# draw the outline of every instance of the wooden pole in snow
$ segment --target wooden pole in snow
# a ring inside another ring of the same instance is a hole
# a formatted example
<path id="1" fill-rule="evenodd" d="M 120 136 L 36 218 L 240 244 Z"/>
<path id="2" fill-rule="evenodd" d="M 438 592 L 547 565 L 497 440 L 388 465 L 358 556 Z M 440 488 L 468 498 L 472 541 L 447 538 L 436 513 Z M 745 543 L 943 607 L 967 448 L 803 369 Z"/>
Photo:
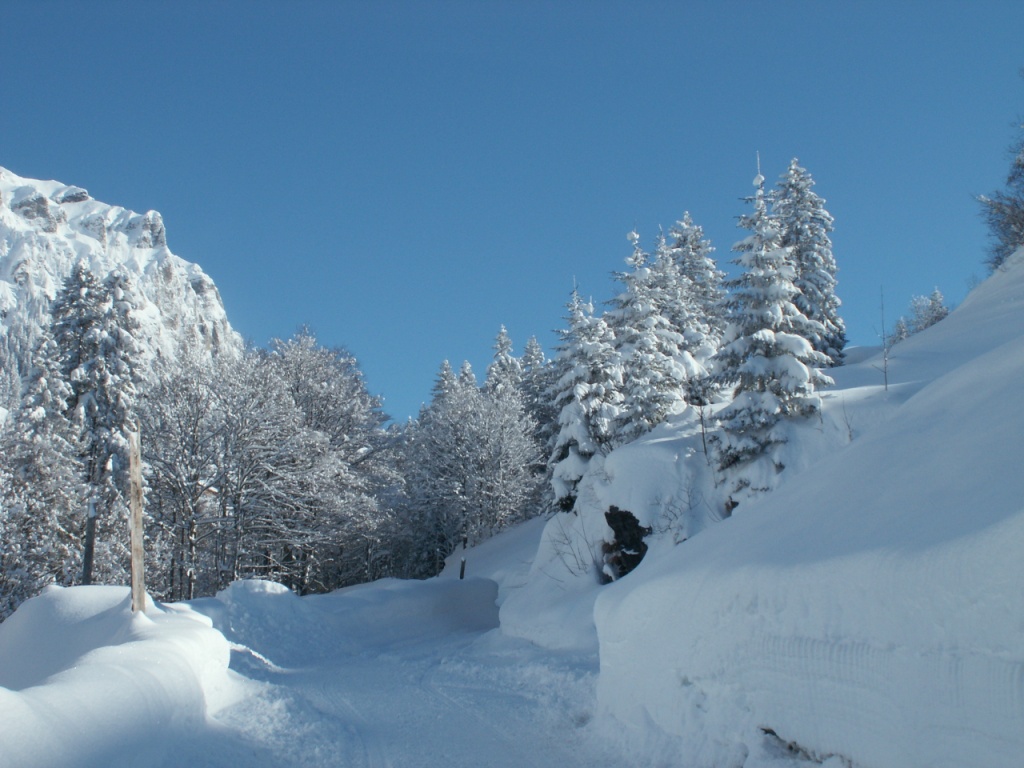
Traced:
<path id="1" fill-rule="evenodd" d="M 130 482 L 129 517 L 131 561 L 131 580 L 132 612 L 144 612 L 146 595 L 144 568 L 143 494 L 141 462 L 140 437 L 138 432 L 132 430 L 128 433 L 129 445 L 129 478 Z"/>

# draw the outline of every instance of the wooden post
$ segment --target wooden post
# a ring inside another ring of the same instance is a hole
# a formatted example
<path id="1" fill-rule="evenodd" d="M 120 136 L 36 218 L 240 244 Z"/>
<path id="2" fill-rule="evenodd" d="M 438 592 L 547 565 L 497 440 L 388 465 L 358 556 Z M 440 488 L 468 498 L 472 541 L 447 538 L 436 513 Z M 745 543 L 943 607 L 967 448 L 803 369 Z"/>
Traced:
<path id="1" fill-rule="evenodd" d="M 131 430 L 128 434 L 129 442 L 129 478 L 130 482 L 129 517 L 131 560 L 131 580 L 132 612 L 144 612 L 146 596 L 144 569 L 143 494 L 140 443 L 139 433 Z"/>
<path id="2" fill-rule="evenodd" d="M 93 559 L 94 559 L 95 536 L 96 520 L 96 508 L 95 499 L 91 495 L 88 501 L 83 559 L 82 585 L 91 585 Z"/>

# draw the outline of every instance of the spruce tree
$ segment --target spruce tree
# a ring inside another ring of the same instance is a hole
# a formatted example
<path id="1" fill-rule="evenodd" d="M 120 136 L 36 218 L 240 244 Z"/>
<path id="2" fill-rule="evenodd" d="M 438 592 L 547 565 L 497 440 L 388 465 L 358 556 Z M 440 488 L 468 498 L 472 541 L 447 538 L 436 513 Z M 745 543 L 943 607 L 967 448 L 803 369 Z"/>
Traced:
<path id="1" fill-rule="evenodd" d="M 725 274 L 719 270 L 711 255 L 714 249 L 704 236 L 703 229 L 693 221 L 688 211 L 669 231 L 668 256 L 676 266 L 680 279 L 674 306 L 670 305 L 668 314 L 684 337 L 684 347 L 702 365 L 715 354 L 720 343 L 725 324 L 722 305 L 724 294 L 722 286 Z"/>
<path id="2" fill-rule="evenodd" d="M 837 270 L 829 234 L 833 229 L 833 218 L 824 207 L 825 201 L 813 191 L 814 182 L 811 176 L 794 157 L 772 194 L 772 210 L 781 232 L 781 246 L 790 249 L 790 257 L 796 272 L 793 283 L 799 292 L 793 297 L 793 302 L 803 315 L 822 326 L 822 332 L 810 332 L 808 339 L 815 350 L 826 355 L 833 366 L 841 363 L 846 342 L 845 325 L 839 314 L 840 300 L 836 294 Z"/>
<path id="3" fill-rule="evenodd" d="M 622 412 L 623 367 L 616 351 L 613 332 L 601 317 L 594 317 L 592 304 L 583 301 L 575 289 L 568 305 L 568 329 L 560 332 L 561 340 L 555 360 L 554 406 L 558 411 L 558 429 L 549 461 L 552 487 L 556 505 L 562 510 L 570 510 L 575 502 L 577 486 L 591 457 L 610 452 L 615 443 L 615 428 Z"/>
<path id="4" fill-rule="evenodd" d="M 14 610 L 19 603 L 35 595 L 47 584 L 70 585 L 79 578 L 82 559 L 83 493 L 79 453 L 74 430 L 65 415 L 66 401 L 72 391 L 61 375 L 56 346 L 48 329 L 44 328 L 26 381 L 21 404 L 10 423 L 0 430 L 0 474 L 6 475 L 5 482 L 0 483 L 4 546 L 0 558 L 0 618 Z"/>
<path id="5" fill-rule="evenodd" d="M 623 403 L 615 426 L 616 442 L 623 444 L 652 429 L 670 414 L 682 409 L 685 403 L 685 381 L 703 370 L 684 347 L 684 336 L 666 312 L 671 300 L 686 292 L 674 261 L 668 256 L 663 239 L 654 264 L 639 245 L 639 236 L 633 231 L 630 236 L 634 251 L 627 260 L 630 271 L 617 275 L 625 290 L 612 302 L 613 308 L 607 315 L 613 333 L 616 355 L 621 362 Z M 678 315 L 686 311 L 682 306 L 672 305 Z"/>
<path id="6" fill-rule="evenodd" d="M 488 368 L 485 386 L 489 392 L 499 391 L 509 389 L 517 389 L 521 387 L 523 375 L 521 362 L 514 356 L 512 341 L 504 325 L 502 325 L 493 347 L 494 351 L 494 357 Z"/>
<path id="7" fill-rule="evenodd" d="M 821 333 L 822 325 L 804 316 L 793 302 L 799 291 L 795 286 L 796 270 L 791 260 L 791 248 L 783 245 L 779 226 L 768 213 L 763 177 L 759 173 L 754 180 L 753 214 L 741 218 L 740 225 L 752 233 L 733 247 L 740 254 L 733 262 L 743 269 L 739 276 L 727 282 L 730 293 L 725 303 L 729 321 L 724 344 L 715 359 L 717 383 L 732 390 L 733 400 L 719 415 L 724 432 L 717 440 L 720 468 L 724 469 L 750 460 L 767 453 L 785 439 L 776 427 L 781 419 L 812 415 L 821 407 L 814 388 L 832 382 L 816 368 L 827 363 L 829 358 L 812 348 L 809 337 Z"/>
<path id="8" fill-rule="evenodd" d="M 127 550 L 123 529 L 127 469 L 127 432 L 134 424 L 133 408 L 136 388 L 138 347 L 134 337 L 137 327 L 133 314 L 135 301 L 130 283 L 124 274 L 114 271 L 101 284 L 83 262 L 79 262 L 54 301 L 52 331 L 59 352 L 62 376 L 70 382 L 71 394 L 68 400 L 68 416 L 78 431 L 90 510 L 86 523 L 83 562 L 83 582 L 92 581 L 94 562 L 100 581 L 121 580 L 127 565 Z"/>

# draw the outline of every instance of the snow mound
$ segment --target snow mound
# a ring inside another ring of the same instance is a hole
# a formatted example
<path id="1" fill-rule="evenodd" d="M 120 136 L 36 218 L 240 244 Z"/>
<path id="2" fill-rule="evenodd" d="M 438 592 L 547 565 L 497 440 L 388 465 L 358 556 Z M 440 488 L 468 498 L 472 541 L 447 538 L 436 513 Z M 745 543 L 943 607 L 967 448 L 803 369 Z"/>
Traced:
<path id="1" fill-rule="evenodd" d="M 228 675 L 229 645 L 208 619 L 183 606 L 161 606 L 150 601 L 145 614 L 131 614 L 129 589 L 118 587 L 53 587 L 25 603 L 0 626 L 0 766 L 139 766 L 164 764 L 166 746 L 205 725 L 207 714 L 231 702 L 237 694 L 236 685 Z"/>

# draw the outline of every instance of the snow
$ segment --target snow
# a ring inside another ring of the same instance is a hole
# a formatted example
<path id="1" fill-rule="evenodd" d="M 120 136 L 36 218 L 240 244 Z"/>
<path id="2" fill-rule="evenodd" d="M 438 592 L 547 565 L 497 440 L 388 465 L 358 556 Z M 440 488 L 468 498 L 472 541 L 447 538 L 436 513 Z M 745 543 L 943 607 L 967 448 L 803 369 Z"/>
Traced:
<path id="1" fill-rule="evenodd" d="M 0 168 L 0 337 L 12 330 L 23 333 L 48 321 L 45 310 L 78 260 L 84 260 L 100 281 L 115 269 L 125 270 L 139 293 L 135 315 L 140 322 L 146 354 L 175 358 L 183 340 L 195 341 L 202 350 L 220 346 L 224 351 L 241 350 L 241 340 L 231 328 L 216 287 L 198 265 L 182 260 L 167 248 L 164 222 L 156 210 L 141 214 L 91 199 L 85 190 L 58 182 L 23 178 L 4 168 Z"/>
<path id="2" fill-rule="evenodd" d="M 677 415 L 641 440 L 591 460 L 579 485 L 577 513 L 534 520 L 450 557 L 441 577 L 423 582 L 387 580 L 302 599 L 276 583 L 239 581 L 217 596 L 131 615 L 124 587 L 50 589 L 0 624 L 0 766 L 185 765 L 228 766 L 658 766 L 772 768 L 998 768 L 1020 765 L 1024 747 L 1024 479 L 1019 466 L 1024 447 L 1019 391 L 1024 372 L 1024 252 L 1020 252 L 943 321 L 893 347 L 885 389 L 878 350 L 853 350 L 822 397 L 821 415 L 788 427 L 776 458 L 786 469 L 761 468 L 727 511 L 724 494 L 736 477 L 718 478 L 703 453 L 699 421 L 692 411 Z M 608 586 L 598 585 L 602 543 L 610 533 L 602 513 L 614 503 L 654 530 L 645 559 L 636 570 Z"/>

